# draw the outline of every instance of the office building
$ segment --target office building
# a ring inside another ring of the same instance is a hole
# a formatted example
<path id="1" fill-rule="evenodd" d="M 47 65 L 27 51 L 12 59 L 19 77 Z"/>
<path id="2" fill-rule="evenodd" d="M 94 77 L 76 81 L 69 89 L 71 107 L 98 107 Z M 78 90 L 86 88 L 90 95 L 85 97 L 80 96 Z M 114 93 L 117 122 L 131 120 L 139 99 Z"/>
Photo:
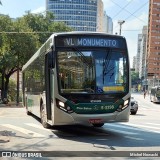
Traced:
<path id="1" fill-rule="evenodd" d="M 59 22 L 63 22 L 69 26 L 73 28 L 73 30 L 78 31 L 95 31 L 102 32 L 106 31 L 106 27 L 104 27 L 104 15 L 103 4 L 102 0 L 46 0 L 46 10 L 47 10 L 54 13 L 55 18 L 54 20 Z"/>
<path id="2" fill-rule="evenodd" d="M 110 34 L 113 34 L 113 23 L 111 17 L 109 17 L 106 13 L 105 11 L 104 14 L 103 19 L 104 17 L 103 22 L 103 31 Z"/>
<path id="3" fill-rule="evenodd" d="M 137 46 L 138 44 L 137 49 L 136 61 L 136 65 L 135 72 L 138 72 L 139 74 L 140 62 L 140 58 L 141 46 L 142 38 L 142 34 L 138 34 L 138 41 Z M 140 78 L 140 77 L 139 76 L 139 78 Z"/>
<path id="4" fill-rule="evenodd" d="M 140 49 L 139 64 L 139 78 L 143 80 L 145 77 L 146 79 L 146 45 L 147 31 L 147 26 L 143 26 L 141 37 Z"/>

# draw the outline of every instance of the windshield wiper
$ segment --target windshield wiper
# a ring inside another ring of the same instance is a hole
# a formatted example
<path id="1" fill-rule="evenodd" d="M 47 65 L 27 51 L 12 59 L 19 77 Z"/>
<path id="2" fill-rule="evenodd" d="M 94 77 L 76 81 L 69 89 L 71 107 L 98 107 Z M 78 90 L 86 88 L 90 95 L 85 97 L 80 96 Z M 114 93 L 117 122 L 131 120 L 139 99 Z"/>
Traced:
<path id="1" fill-rule="evenodd" d="M 72 49 L 77 52 L 80 56 L 79 58 L 80 58 L 82 62 L 84 62 L 87 66 L 92 67 L 93 67 L 93 64 L 89 63 L 88 62 L 88 61 L 82 52 L 77 48 L 75 48 L 73 47 Z"/>
<path id="2" fill-rule="evenodd" d="M 109 68 L 108 69 L 111 58 L 111 53 L 110 55 L 111 49 L 108 49 L 107 54 L 105 58 L 104 60 L 103 58 L 103 74 L 102 72 L 103 78 L 103 83 L 104 85 L 104 80 L 106 75 L 112 70 L 115 68 L 113 67 Z"/>

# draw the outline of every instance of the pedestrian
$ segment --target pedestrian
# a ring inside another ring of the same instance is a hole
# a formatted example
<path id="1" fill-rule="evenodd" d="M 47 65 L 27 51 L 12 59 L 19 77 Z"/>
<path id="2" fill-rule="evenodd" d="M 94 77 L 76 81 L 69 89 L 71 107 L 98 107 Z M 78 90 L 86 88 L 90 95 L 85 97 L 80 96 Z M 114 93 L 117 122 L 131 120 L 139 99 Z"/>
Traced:
<path id="1" fill-rule="evenodd" d="M 147 91 L 146 89 L 144 92 L 144 99 L 145 99 Z"/>

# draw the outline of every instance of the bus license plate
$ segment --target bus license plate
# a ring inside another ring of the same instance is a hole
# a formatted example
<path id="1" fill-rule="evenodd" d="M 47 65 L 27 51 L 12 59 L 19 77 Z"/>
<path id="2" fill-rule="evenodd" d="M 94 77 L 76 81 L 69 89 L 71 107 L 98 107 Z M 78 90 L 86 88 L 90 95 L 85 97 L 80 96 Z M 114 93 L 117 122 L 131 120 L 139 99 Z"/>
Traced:
<path id="1" fill-rule="evenodd" d="M 102 123 L 102 119 L 89 119 L 89 123 L 93 124 Z"/>

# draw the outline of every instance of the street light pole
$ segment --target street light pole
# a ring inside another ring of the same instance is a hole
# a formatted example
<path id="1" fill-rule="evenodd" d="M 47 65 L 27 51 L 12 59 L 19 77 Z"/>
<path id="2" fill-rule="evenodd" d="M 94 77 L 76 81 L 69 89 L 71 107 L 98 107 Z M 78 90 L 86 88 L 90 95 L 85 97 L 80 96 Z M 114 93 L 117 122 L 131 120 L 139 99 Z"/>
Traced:
<path id="1" fill-rule="evenodd" d="M 17 60 L 18 58 L 17 71 L 17 104 L 16 104 L 18 107 L 19 103 L 19 54 L 18 52 L 18 56 Z"/>
<path id="2" fill-rule="evenodd" d="M 119 36 L 120 35 L 121 35 L 122 24 L 126 23 L 125 22 L 124 20 L 119 20 L 118 23 L 120 26 Z"/>

